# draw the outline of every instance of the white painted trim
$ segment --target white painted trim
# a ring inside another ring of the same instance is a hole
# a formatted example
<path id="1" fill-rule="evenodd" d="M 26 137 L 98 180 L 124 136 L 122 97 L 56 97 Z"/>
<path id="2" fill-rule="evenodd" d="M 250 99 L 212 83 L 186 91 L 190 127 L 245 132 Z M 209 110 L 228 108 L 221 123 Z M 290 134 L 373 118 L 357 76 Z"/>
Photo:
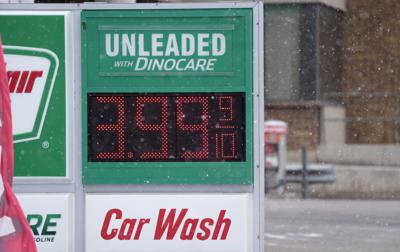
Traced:
<path id="1" fill-rule="evenodd" d="M 86 10 L 123 10 L 148 9 L 152 10 L 157 9 L 219 9 L 230 8 L 234 9 L 239 8 L 252 8 L 257 5 L 257 2 L 235 2 L 232 1 L 228 2 L 224 2 L 212 3 L 208 2 L 198 3 L 200 2 L 192 3 L 187 3 L 183 2 L 175 3 L 147 3 L 143 4 L 139 3 L 131 4 L 112 4 L 97 2 L 88 2 L 81 4 L 0 4 L 0 9 L 4 10 L 8 10 L 41 11 L 47 11 L 51 16 L 54 11 L 60 11 L 75 10 L 79 11 Z"/>
<path id="2" fill-rule="evenodd" d="M 74 83 L 75 73 L 73 67 L 73 42 L 74 40 L 72 28 L 72 13 L 69 11 L 63 13 L 64 19 L 64 54 L 65 66 L 64 70 L 65 78 L 65 118 L 66 116 L 65 125 L 66 129 L 65 140 L 65 156 L 66 160 L 65 167 L 66 171 L 65 178 L 69 181 L 74 181 L 73 156 L 73 150 L 74 140 L 73 133 L 74 129 L 73 106 L 74 104 L 73 97 L 75 90 Z"/>
<path id="3" fill-rule="evenodd" d="M 0 15 L 4 15 L 23 16 L 27 15 L 32 16 L 54 16 L 65 15 L 69 12 L 65 11 L 41 11 L 31 10 L 17 11 L 19 10 L 13 11 L 6 11 L 2 10 L 4 11 L 0 11 Z M 1 5 L 0 6 L 1 7 L 5 7 L 7 6 Z M 17 6 L 19 5 L 18 3 Z M 11 4 L 10 6 L 12 6 Z"/>
<path id="4" fill-rule="evenodd" d="M 261 0 L 266 4 L 293 4 L 312 3 L 320 3 L 330 7 L 344 11 L 346 11 L 346 0 Z"/>
<path id="5" fill-rule="evenodd" d="M 253 9 L 253 92 L 253 156 L 254 160 L 253 173 L 254 190 L 252 195 L 253 217 L 253 245 L 254 247 L 252 251 L 263 252 L 264 250 L 264 238 L 263 236 L 264 230 L 264 154 L 263 150 L 264 140 L 263 128 L 264 122 L 264 39 L 264 10 L 262 2 L 257 2 L 257 4 Z"/>

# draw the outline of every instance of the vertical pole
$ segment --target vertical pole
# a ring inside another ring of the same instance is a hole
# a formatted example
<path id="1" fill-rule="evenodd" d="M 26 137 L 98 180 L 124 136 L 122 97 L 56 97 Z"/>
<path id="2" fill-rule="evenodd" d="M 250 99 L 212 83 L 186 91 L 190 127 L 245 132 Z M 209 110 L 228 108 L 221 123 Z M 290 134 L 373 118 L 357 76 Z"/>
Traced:
<path id="1" fill-rule="evenodd" d="M 308 197 L 308 180 L 307 161 L 307 148 L 304 144 L 301 149 L 302 157 L 302 193 L 303 199 L 307 199 Z"/>
<path id="2" fill-rule="evenodd" d="M 75 62 L 71 65 L 75 67 L 72 70 L 74 74 L 74 85 L 71 94 L 74 94 L 74 111 L 70 111 L 73 121 L 75 129 L 75 135 L 72 149 L 75 153 L 76 157 L 79 157 L 79 153 L 82 153 L 82 120 L 82 106 L 80 98 L 82 97 L 81 90 L 81 85 L 80 81 L 82 77 L 81 67 L 82 65 L 82 58 L 83 54 L 81 50 L 81 9 L 77 11 L 72 11 L 72 37 L 72 60 Z M 75 221 L 73 229 L 73 247 L 72 251 L 77 252 L 85 252 L 85 194 L 82 182 L 82 158 L 74 158 L 74 164 L 70 167 L 74 169 L 74 183 L 75 191 L 74 195 L 75 203 L 75 208 L 74 217 Z"/>

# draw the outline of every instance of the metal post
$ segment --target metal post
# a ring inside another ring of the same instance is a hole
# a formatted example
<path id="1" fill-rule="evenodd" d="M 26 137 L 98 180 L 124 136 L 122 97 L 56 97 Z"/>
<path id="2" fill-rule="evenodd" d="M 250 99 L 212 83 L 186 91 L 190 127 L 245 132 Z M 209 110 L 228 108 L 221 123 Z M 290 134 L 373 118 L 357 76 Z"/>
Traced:
<path id="1" fill-rule="evenodd" d="M 307 161 L 307 148 L 304 144 L 301 149 L 302 155 L 302 193 L 303 199 L 307 199 L 308 197 L 308 180 Z"/>

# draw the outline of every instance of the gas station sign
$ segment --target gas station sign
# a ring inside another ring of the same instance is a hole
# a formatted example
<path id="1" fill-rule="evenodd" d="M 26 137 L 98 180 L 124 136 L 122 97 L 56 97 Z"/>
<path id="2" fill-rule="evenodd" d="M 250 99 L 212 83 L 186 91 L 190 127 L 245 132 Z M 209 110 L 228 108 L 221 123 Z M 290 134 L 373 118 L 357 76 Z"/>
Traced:
<path id="1" fill-rule="evenodd" d="M 82 122 L 83 136 L 83 181 L 87 184 L 252 184 L 253 170 L 252 95 L 253 86 L 252 69 L 252 11 L 248 9 L 201 9 L 195 10 L 164 10 L 82 11 L 82 32 L 84 53 L 83 72 L 83 118 Z"/>
<path id="2" fill-rule="evenodd" d="M 39 11 L 15 11 L 11 12 L 0 11 L 0 32 L 3 43 L 9 83 L 13 123 L 13 132 L 15 152 L 15 176 L 30 180 L 35 179 L 41 179 L 68 178 L 67 163 L 67 144 L 68 140 L 67 133 L 67 71 L 66 50 L 68 13 L 64 11 L 53 12 Z"/>
<path id="3" fill-rule="evenodd" d="M 11 91 L 14 129 L 16 183 L 14 187 L 29 222 L 40 252 L 106 252 L 149 251 L 181 252 L 192 251 L 239 252 L 263 252 L 264 163 L 263 152 L 264 93 L 263 86 L 263 7 L 261 2 L 241 3 L 120 4 L 92 3 L 56 5 L 18 4 L 3 5 L 0 14 L 0 27 L 8 71 L 9 87 Z"/>

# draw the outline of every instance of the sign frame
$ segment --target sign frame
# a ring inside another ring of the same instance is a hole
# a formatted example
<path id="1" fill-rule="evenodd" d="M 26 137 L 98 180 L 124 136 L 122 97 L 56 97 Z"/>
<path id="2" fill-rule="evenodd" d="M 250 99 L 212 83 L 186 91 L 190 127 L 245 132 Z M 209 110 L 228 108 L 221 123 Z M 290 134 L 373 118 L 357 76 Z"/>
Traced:
<path id="1" fill-rule="evenodd" d="M 252 252 L 264 252 L 264 171 L 263 136 L 264 98 L 263 84 L 264 80 L 264 69 L 263 52 L 264 48 L 263 23 L 263 2 L 221 2 L 219 3 L 165 3 L 143 4 L 114 4 L 94 3 L 72 4 L 1 4 L 2 11 L 10 12 L 23 10 L 32 12 L 49 11 L 69 11 L 71 17 L 70 22 L 71 42 L 69 46 L 71 54 L 70 61 L 71 66 L 70 71 L 72 77 L 70 81 L 73 85 L 70 91 L 71 108 L 68 107 L 68 117 L 72 127 L 69 128 L 70 136 L 68 149 L 70 153 L 69 158 L 71 168 L 70 179 L 40 179 L 34 181 L 38 184 L 34 184 L 27 178 L 15 184 L 14 190 L 19 193 L 44 193 L 48 194 L 59 193 L 72 193 L 74 202 L 74 231 L 71 251 L 85 252 L 85 236 L 84 232 L 85 226 L 85 196 L 89 193 L 101 193 L 111 195 L 125 193 L 150 193 L 162 195 L 170 193 L 187 194 L 185 193 L 220 194 L 231 193 L 250 194 L 250 203 L 252 207 L 250 221 Z M 254 90 L 252 103 L 254 108 L 253 139 L 254 149 L 253 153 L 254 163 L 252 170 L 254 174 L 253 184 L 235 185 L 231 184 L 223 185 L 112 185 L 82 185 L 82 160 L 80 156 L 82 152 L 82 134 L 80 129 L 82 125 L 81 104 L 81 54 L 80 11 L 85 10 L 114 10 L 129 9 L 148 10 L 157 9 L 197 9 L 248 8 L 253 10 L 252 18 L 253 22 L 253 68 L 252 73 Z"/>

